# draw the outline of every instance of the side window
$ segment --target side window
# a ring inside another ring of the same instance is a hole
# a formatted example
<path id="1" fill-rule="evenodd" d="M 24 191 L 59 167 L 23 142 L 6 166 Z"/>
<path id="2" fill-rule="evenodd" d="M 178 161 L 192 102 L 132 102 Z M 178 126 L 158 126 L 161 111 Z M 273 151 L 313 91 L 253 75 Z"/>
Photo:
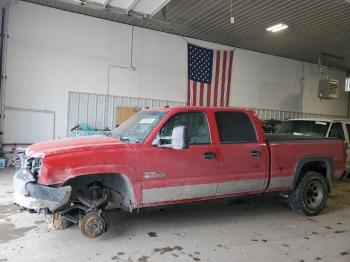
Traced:
<path id="1" fill-rule="evenodd" d="M 236 143 L 253 142 L 257 141 L 255 130 L 249 118 L 245 113 L 239 112 L 216 112 L 215 115 L 219 133 L 221 144 L 228 143 Z"/>
<path id="2" fill-rule="evenodd" d="M 188 131 L 189 139 L 189 144 L 210 144 L 210 138 L 208 126 L 206 118 L 203 112 L 187 112 L 185 113 L 180 113 L 173 116 L 167 121 L 160 131 L 160 136 L 171 136 L 174 127 L 179 126 L 186 126 Z"/>
<path id="3" fill-rule="evenodd" d="M 343 128 L 341 123 L 339 122 L 335 122 L 337 123 L 333 123 L 330 130 L 329 135 L 329 137 L 338 138 L 344 140 L 345 140 L 345 138 Z"/>

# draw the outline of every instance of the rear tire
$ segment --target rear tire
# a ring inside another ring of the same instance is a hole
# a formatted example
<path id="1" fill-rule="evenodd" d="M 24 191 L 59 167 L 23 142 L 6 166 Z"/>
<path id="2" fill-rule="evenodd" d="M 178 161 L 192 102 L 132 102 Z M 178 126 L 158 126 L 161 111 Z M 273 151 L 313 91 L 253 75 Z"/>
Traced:
<path id="1" fill-rule="evenodd" d="M 317 172 L 313 171 L 309 171 L 302 177 L 298 184 L 296 188 L 289 193 L 288 201 L 291 207 L 295 210 L 304 215 L 309 216 L 314 216 L 320 213 L 324 207 L 326 203 L 328 195 L 327 184 L 325 177 L 321 174 Z"/>

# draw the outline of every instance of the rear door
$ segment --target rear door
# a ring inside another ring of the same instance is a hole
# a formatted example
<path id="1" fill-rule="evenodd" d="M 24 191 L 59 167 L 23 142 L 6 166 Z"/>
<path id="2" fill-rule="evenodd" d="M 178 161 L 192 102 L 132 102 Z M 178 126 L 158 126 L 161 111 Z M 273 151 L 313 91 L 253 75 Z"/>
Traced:
<path id="1" fill-rule="evenodd" d="M 251 192 L 259 192 L 265 189 L 268 179 L 268 164 L 269 154 L 267 146 L 265 142 L 258 142 L 256 131 L 249 116 L 244 112 L 226 111 L 228 112 L 216 112 L 215 117 L 217 125 L 219 137 L 219 143 L 217 146 L 219 166 L 218 187 L 217 195 L 224 195 L 237 194 Z"/>
<path id="2" fill-rule="evenodd" d="M 170 136 L 174 127 L 185 125 L 189 132 L 189 148 L 178 150 L 170 148 L 159 147 L 154 145 L 144 145 L 142 150 L 141 171 L 143 176 L 142 181 L 143 205 L 153 205 L 159 203 L 180 201 L 181 200 L 202 198 L 215 195 L 217 186 L 217 168 L 216 151 L 211 141 L 207 118 L 205 112 L 192 112 L 178 113 L 169 118 L 159 131 L 160 136 L 165 137 Z"/>

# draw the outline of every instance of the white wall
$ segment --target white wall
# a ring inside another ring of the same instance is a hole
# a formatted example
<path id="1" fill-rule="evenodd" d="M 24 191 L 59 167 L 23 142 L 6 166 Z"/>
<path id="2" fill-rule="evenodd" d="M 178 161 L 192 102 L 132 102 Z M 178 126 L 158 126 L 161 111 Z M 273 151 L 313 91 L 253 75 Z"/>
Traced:
<path id="1" fill-rule="evenodd" d="M 105 94 L 107 89 L 107 69 L 109 65 L 129 66 L 130 62 L 131 26 L 85 16 L 19 1 L 10 8 L 7 77 L 8 75 L 5 100 L 6 106 L 52 110 L 56 112 L 56 137 L 65 137 L 66 131 L 68 92 L 75 91 Z M 316 97 L 319 74 L 317 65 L 305 63 L 304 93 L 301 84 L 302 71 L 301 62 L 240 49 L 236 49 L 234 56 L 230 105 L 283 110 L 340 115 L 347 115 L 347 94 L 341 93 L 341 98 L 333 101 L 319 101 Z M 123 69 L 111 68 L 110 81 L 110 93 L 116 95 L 186 101 L 187 65 L 186 42 L 182 37 L 135 27 L 133 61 L 136 71 L 130 71 Z M 212 48 L 230 48 L 210 43 L 191 39 L 191 42 Z M 333 74 L 344 83 L 345 73 L 329 71 Z"/>

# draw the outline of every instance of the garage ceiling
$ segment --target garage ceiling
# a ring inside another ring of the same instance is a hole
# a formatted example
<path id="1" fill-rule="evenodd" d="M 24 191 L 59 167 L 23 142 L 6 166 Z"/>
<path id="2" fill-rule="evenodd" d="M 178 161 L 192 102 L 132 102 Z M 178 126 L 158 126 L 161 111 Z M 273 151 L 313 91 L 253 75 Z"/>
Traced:
<path id="1" fill-rule="evenodd" d="M 107 4 L 105 9 L 90 5 L 82 5 L 74 0 L 25 0 L 25 1 L 64 10 L 156 30 L 184 36 L 251 50 L 313 63 L 317 63 L 320 56 L 324 65 L 341 68 L 350 71 L 350 0 L 233 0 L 232 11 L 235 21 L 234 25 L 230 23 L 231 9 L 231 0 L 171 0 L 165 7 L 152 16 L 142 14 L 129 9 L 128 16 L 124 10 Z M 267 32 L 265 28 L 281 22 L 287 24 L 289 29 L 276 33 Z M 112 0 L 116 2 L 123 0 Z"/>

